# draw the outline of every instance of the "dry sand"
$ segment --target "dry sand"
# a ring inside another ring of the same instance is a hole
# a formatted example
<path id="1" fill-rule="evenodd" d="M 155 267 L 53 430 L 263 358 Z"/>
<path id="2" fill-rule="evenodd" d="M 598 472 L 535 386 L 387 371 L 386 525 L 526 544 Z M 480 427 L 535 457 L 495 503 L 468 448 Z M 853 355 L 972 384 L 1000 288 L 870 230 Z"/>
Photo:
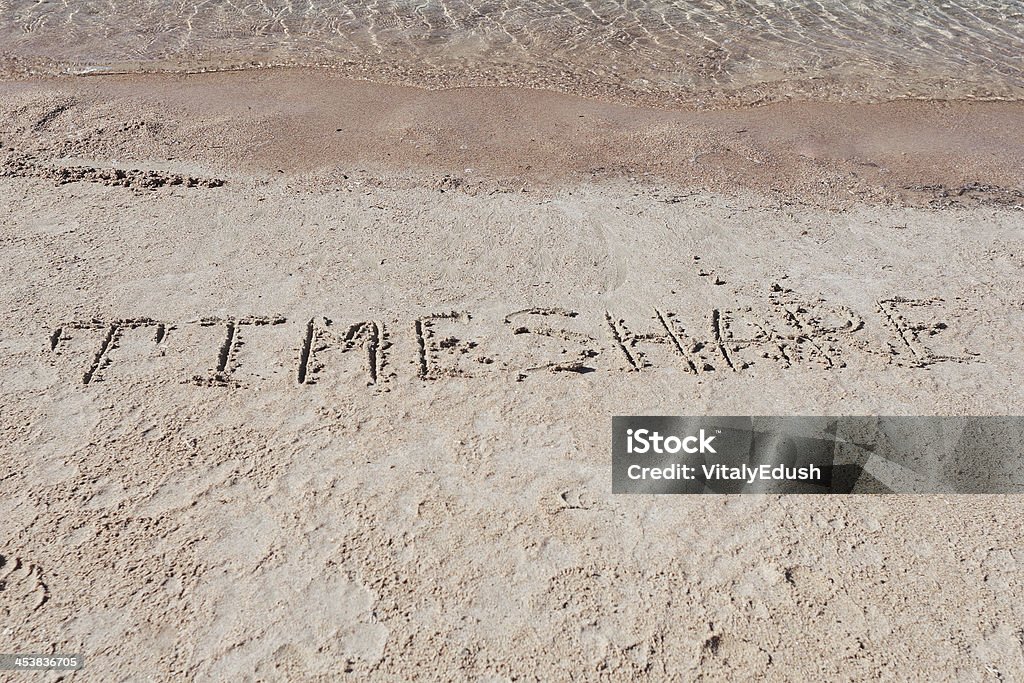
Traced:
<path id="1" fill-rule="evenodd" d="M 300 71 L 179 77 L 120 77 L 10 82 L 0 85 L 2 311 L 0 342 L 0 652 L 82 652 L 85 680 L 280 680 L 533 679 L 1014 680 L 1024 677 L 1022 507 L 1013 496 L 611 496 L 610 416 L 621 414 L 1014 414 L 1021 404 L 1024 259 L 1024 108 L 1017 104 L 788 105 L 716 112 L 649 110 L 532 91 L 477 89 L 437 92 L 353 82 Z"/>

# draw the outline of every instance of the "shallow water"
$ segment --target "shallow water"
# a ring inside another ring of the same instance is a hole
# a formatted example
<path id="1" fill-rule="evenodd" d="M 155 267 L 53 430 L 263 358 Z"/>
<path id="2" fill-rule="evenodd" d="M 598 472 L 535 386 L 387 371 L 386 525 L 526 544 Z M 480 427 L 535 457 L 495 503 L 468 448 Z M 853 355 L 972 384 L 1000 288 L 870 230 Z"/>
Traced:
<path id="1" fill-rule="evenodd" d="M 673 2 L 658 0 L 420 0 L 351 2 L 298 0 L 169 2 L 162 0 L 0 0 L 0 62 L 6 70 L 83 73 L 110 71 L 217 69 L 291 64 L 330 66 L 355 75 L 434 86 L 480 83 L 512 83 L 624 98 L 652 98 L 696 105 L 727 101 L 750 103 L 788 99 L 868 101 L 909 97 L 947 99 L 1020 99 L 1024 93 L 1024 2 L 1001 0 L 930 2 L 898 0 L 681 0 Z"/>

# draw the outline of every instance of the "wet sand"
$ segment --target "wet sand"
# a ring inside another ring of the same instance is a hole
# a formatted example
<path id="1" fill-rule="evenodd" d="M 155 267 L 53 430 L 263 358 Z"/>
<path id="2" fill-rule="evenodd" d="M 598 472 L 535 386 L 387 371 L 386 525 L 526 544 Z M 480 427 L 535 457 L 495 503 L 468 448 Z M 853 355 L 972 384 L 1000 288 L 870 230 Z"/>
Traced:
<path id="1" fill-rule="evenodd" d="M 1016 133 L 1024 121 L 1024 105 L 1019 103 L 897 102 L 873 105 L 804 103 L 698 112 L 620 105 L 550 92 L 515 88 L 472 88 L 438 91 L 346 80 L 320 70 L 286 70 L 181 76 L 116 76 L 3 83 L 5 121 L 0 127 L 10 158 L 25 159 L 34 167 L 97 166 L 211 168 L 220 173 L 273 173 L 299 177 L 309 185 L 358 177 L 369 183 L 422 183 L 423 177 L 467 191 L 530 190 L 624 179 L 646 186 L 721 193 L 752 190 L 770 199 L 839 208 L 858 203 L 930 206 L 1020 205 L 1024 144 Z"/>
<path id="2" fill-rule="evenodd" d="M 1024 251 L 1022 107 L 1011 103 L 806 104 L 707 112 L 644 109 L 536 91 L 473 89 L 437 92 L 341 80 L 308 71 L 37 80 L 0 83 L 0 244 L 3 272 L 0 371 L 0 651 L 83 652 L 87 677 L 295 680 L 694 678 L 1011 679 L 1022 676 L 1020 507 L 1014 496 L 612 497 L 609 417 L 618 414 L 1013 414 L 1019 412 Z"/>

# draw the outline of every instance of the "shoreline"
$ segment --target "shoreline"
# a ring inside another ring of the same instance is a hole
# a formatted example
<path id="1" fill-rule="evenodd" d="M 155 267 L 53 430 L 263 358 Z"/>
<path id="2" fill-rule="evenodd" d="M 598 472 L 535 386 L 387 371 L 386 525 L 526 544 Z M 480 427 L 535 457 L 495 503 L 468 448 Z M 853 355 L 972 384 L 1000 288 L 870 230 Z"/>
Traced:
<path id="1" fill-rule="evenodd" d="M 365 175 L 368 182 L 414 182 L 412 175 L 451 188 L 542 190 L 607 179 L 631 179 L 683 191 L 729 193 L 748 190 L 778 199 L 841 208 L 857 203 L 921 206 L 1024 206 L 1024 143 L 1013 133 L 1024 126 L 1024 102 L 893 102 L 881 104 L 799 103 L 704 111 L 653 109 L 548 92 L 507 87 L 474 87 L 439 91 L 358 81 L 306 71 L 289 71 L 60 78 L 0 82 L 6 102 L 0 132 L 3 148 L 45 166 L 66 157 L 109 162 L 175 162 L 207 168 L 299 177 Z"/>

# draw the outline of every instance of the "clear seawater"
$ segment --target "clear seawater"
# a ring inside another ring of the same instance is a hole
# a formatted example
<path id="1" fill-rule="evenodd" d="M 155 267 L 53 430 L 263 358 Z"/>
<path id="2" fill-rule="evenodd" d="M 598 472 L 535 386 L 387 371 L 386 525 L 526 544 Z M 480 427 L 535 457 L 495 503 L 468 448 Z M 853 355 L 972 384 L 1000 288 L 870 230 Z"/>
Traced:
<path id="1" fill-rule="evenodd" d="M 1024 93 L 1024 1 L 817 0 L 418 0 L 341 2 L 337 0 L 202 0 L 198 2 L 143 0 L 0 0 L 0 68 L 11 72 L 98 73 L 113 71 L 178 71 L 292 65 L 329 67 L 355 76 L 435 86 L 508 83 L 630 98 L 651 98 L 697 104 L 730 101 L 748 103 L 790 99 L 869 101 L 904 98 L 965 99 L 1020 99 Z"/>

